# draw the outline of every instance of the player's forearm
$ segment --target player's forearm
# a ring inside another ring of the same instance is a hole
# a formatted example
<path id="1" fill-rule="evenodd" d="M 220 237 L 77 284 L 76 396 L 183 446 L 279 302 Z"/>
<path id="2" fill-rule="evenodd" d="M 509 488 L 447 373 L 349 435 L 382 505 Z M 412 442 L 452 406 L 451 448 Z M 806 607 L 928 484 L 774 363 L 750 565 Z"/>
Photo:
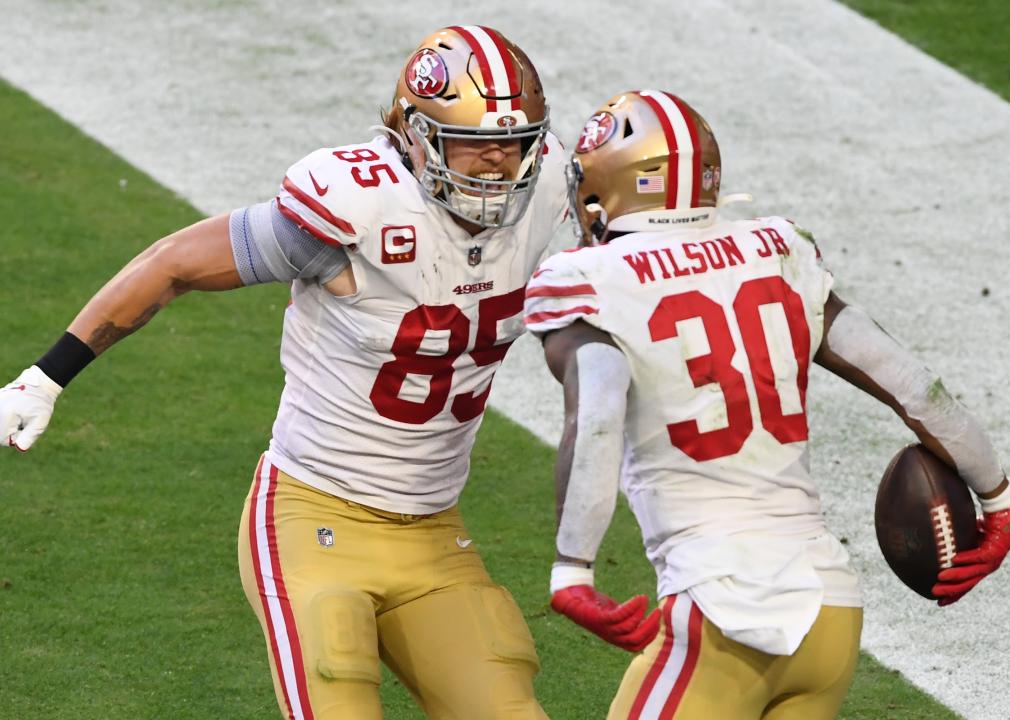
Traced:
<path id="1" fill-rule="evenodd" d="M 120 340 L 143 326 L 171 301 L 190 290 L 223 290 L 239 287 L 241 283 L 232 256 L 228 231 L 228 217 L 224 215 L 202 221 L 160 240 L 135 258 L 109 281 L 85 306 L 67 330 L 85 343 L 98 355 Z"/>
<path id="2" fill-rule="evenodd" d="M 157 244 L 136 258 L 105 285 L 85 306 L 70 325 L 68 331 L 84 342 L 98 355 L 123 338 L 142 327 L 161 309 L 182 292 L 174 285 L 171 275 L 158 265 L 158 251 Z"/>
<path id="3" fill-rule="evenodd" d="M 574 392 L 577 396 L 576 422 L 566 422 L 566 441 L 563 445 L 557 480 L 560 501 L 557 540 L 558 560 L 577 560 L 590 563 L 594 561 L 615 509 L 623 450 L 623 436 L 628 388 L 630 384 L 630 369 L 623 353 L 611 344 L 591 343 L 579 347 L 575 354 L 576 361 L 565 376 L 566 398 Z"/>
<path id="4" fill-rule="evenodd" d="M 556 528 L 560 528 L 564 512 L 571 474 L 577 430 L 577 399 L 570 412 L 566 414 L 565 425 L 559 446 L 555 466 Z M 587 567 L 591 567 L 594 559 L 568 555 L 562 552 L 556 541 L 556 562 Z M 571 388 L 566 386 L 566 396 Z"/>
<path id="5" fill-rule="evenodd" d="M 925 446 L 954 468 L 979 497 L 992 497 L 1004 487 L 1004 473 L 990 439 L 976 418 L 945 389 L 940 379 L 857 308 L 844 307 L 833 318 L 817 356 L 820 364 L 892 407 Z"/>

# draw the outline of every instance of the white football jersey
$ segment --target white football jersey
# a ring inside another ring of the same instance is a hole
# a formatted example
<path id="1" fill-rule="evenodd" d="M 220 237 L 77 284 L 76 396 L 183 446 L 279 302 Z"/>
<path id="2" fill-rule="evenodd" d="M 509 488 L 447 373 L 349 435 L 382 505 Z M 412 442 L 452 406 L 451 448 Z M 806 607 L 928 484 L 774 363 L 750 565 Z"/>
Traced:
<path id="1" fill-rule="evenodd" d="M 808 472 L 806 398 L 808 370 L 822 338 L 824 306 L 833 283 L 812 240 L 782 217 L 720 222 L 709 226 L 619 236 L 607 244 L 554 255 L 539 268 L 528 286 L 525 313 L 527 327 L 539 335 L 580 319 L 609 333 L 628 359 L 633 380 L 628 397 L 622 487 L 641 526 L 647 553 L 658 571 L 660 596 L 682 591 L 721 572 L 746 572 L 723 565 L 753 561 L 737 547 L 715 558 L 715 547 L 731 547 L 741 538 L 762 537 L 794 543 L 826 535 L 818 492 Z M 834 539 L 814 550 L 813 566 L 826 582 L 825 600 L 847 605 L 859 604 L 858 592 L 843 549 Z"/>
<path id="2" fill-rule="evenodd" d="M 282 471 L 319 489 L 372 507 L 408 514 L 429 514 L 455 505 L 469 472 L 469 457 L 495 371 L 510 344 L 524 331 L 522 313 L 525 285 L 566 212 L 563 150 L 554 135 L 548 135 L 539 179 L 527 210 L 516 225 L 471 236 L 454 222 L 449 212 L 426 200 L 423 190 L 385 137 L 364 144 L 318 150 L 289 168 L 277 201 L 281 212 L 324 242 L 344 246 L 350 259 L 357 290 L 351 296 L 337 297 L 315 282 L 295 280 L 284 322 L 281 357 L 286 379 L 268 457 Z"/>

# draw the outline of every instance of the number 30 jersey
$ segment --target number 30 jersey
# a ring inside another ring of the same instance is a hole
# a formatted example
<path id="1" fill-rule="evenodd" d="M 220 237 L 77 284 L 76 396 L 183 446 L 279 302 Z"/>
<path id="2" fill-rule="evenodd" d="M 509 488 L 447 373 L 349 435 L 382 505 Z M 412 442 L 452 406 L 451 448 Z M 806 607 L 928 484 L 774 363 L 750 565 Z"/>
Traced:
<path id="1" fill-rule="evenodd" d="M 782 217 L 720 222 L 708 227 L 622 235 L 605 245 L 561 253 L 546 260 L 528 286 L 525 316 L 528 328 L 539 335 L 581 320 L 609 333 L 630 362 L 632 382 L 627 401 L 625 457 L 621 483 L 640 524 L 648 554 L 660 573 L 660 595 L 670 594 L 707 579 L 714 566 L 699 559 L 729 537 L 812 539 L 826 534 L 818 493 L 808 471 L 806 397 L 808 370 L 822 338 L 824 306 L 833 283 L 813 242 Z M 837 584 L 843 605 L 860 603 L 844 557 L 831 566 L 850 575 Z M 743 556 L 731 541 L 724 556 L 732 566 Z M 828 553 L 843 552 L 835 540 Z M 719 568 L 729 574 L 745 568 Z"/>
<path id="2" fill-rule="evenodd" d="M 564 216 L 566 206 L 562 150 L 554 135 L 548 135 L 539 179 L 527 210 L 516 225 L 469 236 L 443 208 L 427 201 L 420 185 L 385 137 L 360 145 L 318 150 L 289 168 L 277 201 L 281 212 L 320 240 L 346 249 L 357 289 L 352 295 L 336 297 L 315 281 L 293 281 L 291 303 L 285 313 L 281 356 L 286 381 L 267 457 L 284 472 L 323 491 L 372 507 L 407 514 L 430 514 L 455 505 L 469 472 L 469 457 L 495 372 L 511 343 L 524 331 L 522 313 L 525 285 Z"/>

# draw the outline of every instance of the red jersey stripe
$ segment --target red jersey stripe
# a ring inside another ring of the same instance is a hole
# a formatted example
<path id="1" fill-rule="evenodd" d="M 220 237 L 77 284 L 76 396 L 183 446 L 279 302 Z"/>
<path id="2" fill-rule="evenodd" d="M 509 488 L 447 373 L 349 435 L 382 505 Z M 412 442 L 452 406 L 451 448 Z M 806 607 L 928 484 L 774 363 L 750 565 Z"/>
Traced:
<path id="1" fill-rule="evenodd" d="M 286 176 L 283 182 L 283 187 L 296 199 L 314 212 L 327 222 L 333 225 L 348 235 L 355 236 L 355 231 L 352 225 L 345 220 L 336 216 L 317 200 L 313 198 L 299 188 Z"/>
<path id="2" fill-rule="evenodd" d="M 663 129 L 668 149 L 669 160 L 667 170 L 667 184 L 666 209 L 676 209 L 676 204 L 678 180 L 677 165 L 678 147 L 675 135 L 670 120 L 660 104 L 653 98 L 638 91 L 636 93 L 645 100 L 655 113 Z"/>
<path id="3" fill-rule="evenodd" d="M 692 155 L 693 175 L 691 207 L 698 207 L 702 171 L 701 154 L 697 127 L 693 117 L 688 111 L 684 102 L 678 97 L 670 93 L 664 93 L 670 100 L 674 102 L 680 111 L 690 134 L 693 151 Z"/>
<path id="4" fill-rule="evenodd" d="M 579 295 L 595 295 L 596 291 L 591 284 L 578 284 L 580 285 L 562 286 L 552 286 L 542 285 L 528 288 L 526 292 L 526 298 L 539 297 L 559 297 Z"/>
<path id="5" fill-rule="evenodd" d="M 336 247 L 340 247 L 343 245 L 338 240 L 322 232 L 306 221 L 294 211 L 284 205 L 282 200 L 278 197 L 277 201 L 278 210 L 288 219 L 296 224 L 301 228 L 305 230 L 324 243 Z"/>
<path id="6" fill-rule="evenodd" d="M 530 314 L 526 316 L 525 321 L 527 325 L 542 322 L 577 313 L 589 315 L 598 313 L 598 309 L 588 306 L 582 305 L 570 309 L 554 311 L 546 311 Z"/>

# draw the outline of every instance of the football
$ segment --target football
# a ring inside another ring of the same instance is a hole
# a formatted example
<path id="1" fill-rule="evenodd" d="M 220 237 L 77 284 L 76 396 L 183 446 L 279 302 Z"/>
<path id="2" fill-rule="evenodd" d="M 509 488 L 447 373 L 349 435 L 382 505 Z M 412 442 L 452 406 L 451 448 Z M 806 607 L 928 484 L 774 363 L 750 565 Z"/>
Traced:
<path id="1" fill-rule="evenodd" d="M 903 583 L 923 597 L 934 599 L 932 590 L 940 570 L 950 567 L 953 556 L 958 552 L 976 547 L 979 541 L 975 506 L 969 488 L 954 471 L 923 445 L 914 443 L 899 451 L 888 465 L 878 488 L 875 507 L 875 525 L 878 542 L 884 557 L 891 569 Z"/>

